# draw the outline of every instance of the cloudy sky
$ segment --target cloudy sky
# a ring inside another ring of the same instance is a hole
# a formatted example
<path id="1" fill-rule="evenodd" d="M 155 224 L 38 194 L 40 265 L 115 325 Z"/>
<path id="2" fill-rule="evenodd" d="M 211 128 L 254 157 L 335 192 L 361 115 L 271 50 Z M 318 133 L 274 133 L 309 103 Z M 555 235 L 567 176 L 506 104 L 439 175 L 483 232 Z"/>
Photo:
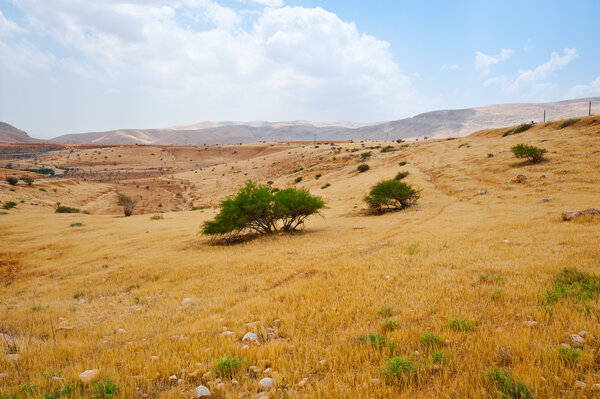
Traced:
<path id="1" fill-rule="evenodd" d="M 36 137 L 52 137 L 60 134 L 125 128 L 145 128 L 189 124 L 206 120 L 327 120 L 377 121 L 397 119 L 436 109 L 460 108 L 510 102 L 549 101 L 600 95 L 600 44 L 597 19 L 600 14 L 600 1 L 529 1 L 267 0 L 0 0 L 0 121 L 8 122 Z"/>

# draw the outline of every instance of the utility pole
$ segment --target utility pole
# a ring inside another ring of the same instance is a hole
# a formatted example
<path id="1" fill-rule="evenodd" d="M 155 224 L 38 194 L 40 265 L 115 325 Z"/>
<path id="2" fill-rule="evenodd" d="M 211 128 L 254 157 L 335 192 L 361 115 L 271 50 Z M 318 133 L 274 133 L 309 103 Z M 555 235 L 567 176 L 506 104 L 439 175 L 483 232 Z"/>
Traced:
<path id="1" fill-rule="evenodd" d="M 591 101 L 589 101 L 588 112 L 588 116 L 591 116 Z"/>
<path id="2" fill-rule="evenodd" d="M 544 108 L 543 115 L 543 121 L 545 124 L 546 118 L 546 111 Z"/>
<path id="3" fill-rule="evenodd" d="M 316 134 L 314 134 L 314 146 L 316 146 Z"/>

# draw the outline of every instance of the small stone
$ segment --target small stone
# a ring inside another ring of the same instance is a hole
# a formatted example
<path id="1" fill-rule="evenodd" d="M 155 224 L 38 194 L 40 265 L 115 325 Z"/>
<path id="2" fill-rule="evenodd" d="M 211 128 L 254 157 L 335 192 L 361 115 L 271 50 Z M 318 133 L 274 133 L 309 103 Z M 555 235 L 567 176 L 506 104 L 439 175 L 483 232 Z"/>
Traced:
<path id="1" fill-rule="evenodd" d="M 168 380 L 171 382 L 177 381 L 177 379 L 178 379 L 176 375 L 173 375 L 169 376 Z"/>
<path id="2" fill-rule="evenodd" d="M 249 349 L 250 348 L 249 345 L 245 344 L 243 346 L 242 344 L 242 349 Z"/>
<path id="3" fill-rule="evenodd" d="M 325 365 L 326 364 L 326 360 L 320 360 L 319 363 L 321 365 Z"/>
<path id="4" fill-rule="evenodd" d="M 266 368 L 263 372 L 263 373 L 268 374 L 273 370 L 270 368 Z"/>
<path id="5" fill-rule="evenodd" d="M 544 198 L 540 200 L 539 199 L 538 203 L 546 203 L 550 202 L 551 199 L 549 198 Z"/>
<path id="6" fill-rule="evenodd" d="M 596 383 L 592 385 L 591 388 L 592 391 L 600 391 L 600 383 Z"/>
<path id="7" fill-rule="evenodd" d="M 184 305 L 186 305 L 192 303 L 193 299 L 188 297 L 183 299 L 181 304 Z"/>
<path id="8" fill-rule="evenodd" d="M 154 361 L 155 361 L 159 359 L 159 357 L 154 355 L 149 358 Z"/>
<path id="9" fill-rule="evenodd" d="M 243 343 L 244 341 L 251 342 L 257 342 L 259 338 L 258 338 L 257 334 L 251 332 L 247 332 L 243 337 L 242 339 Z"/>
<path id="10" fill-rule="evenodd" d="M 206 386 L 201 385 L 196 388 L 196 394 L 197 398 L 206 397 L 206 396 L 210 396 L 211 394 L 209 390 Z"/>
<path id="11" fill-rule="evenodd" d="M 181 378 L 177 380 L 177 384 L 179 385 L 183 384 L 183 378 L 182 380 Z"/>
<path id="12" fill-rule="evenodd" d="M 527 181 L 527 177 L 525 175 L 521 174 L 518 174 L 515 180 L 516 183 L 523 183 Z"/>
<path id="13" fill-rule="evenodd" d="M 557 383 L 562 384 L 566 383 L 566 381 L 558 376 L 556 375 L 555 374 L 554 379 Z"/>
<path id="14" fill-rule="evenodd" d="M 483 189 L 485 190 L 480 190 L 478 191 L 478 195 L 483 195 L 487 194 L 487 190 Z"/>
<path id="15" fill-rule="evenodd" d="M 90 369 L 92 370 L 87 370 L 79 374 L 79 378 L 82 384 L 84 385 L 88 385 L 98 377 L 100 372 L 99 369 Z"/>
<path id="16" fill-rule="evenodd" d="M 542 178 L 540 179 L 545 179 L 546 177 L 545 173 L 544 175 L 543 173 L 540 177 Z"/>
<path id="17" fill-rule="evenodd" d="M 260 388 L 266 389 L 267 390 L 273 387 L 274 385 L 274 380 L 271 378 L 267 377 L 260 380 L 258 384 Z"/>
<path id="18" fill-rule="evenodd" d="M 528 320 L 523 322 L 523 325 L 527 327 L 533 327 L 537 326 L 537 322 L 532 320 Z"/>
<path id="19" fill-rule="evenodd" d="M 578 334 L 574 334 L 569 338 L 571 338 L 571 342 L 572 346 L 577 347 L 583 347 L 585 344 L 585 339 L 579 335 Z"/>
<path id="20" fill-rule="evenodd" d="M 587 386 L 587 384 L 586 383 L 582 381 L 576 380 L 574 384 L 575 388 L 581 389 L 585 389 Z"/>
<path id="21" fill-rule="evenodd" d="M 220 335 L 224 337 L 233 337 L 235 336 L 235 332 L 229 331 L 225 331 L 220 334 Z"/>
<path id="22" fill-rule="evenodd" d="M 63 377 L 53 376 L 52 376 L 51 380 L 56 381 L 64 381 L 64 378 Z"/>
<path id="23" fill-rule="evenodd" d="M 227 386 L 223 383 L 218 383 L 215 388 L 218 391 L 224 391 L 226 387 Z"/>
<path id="24" fill-rule="evenodd" d="M 87 301 L 86 300 L 82 298 L 83 299 L 81 299 L 76 303 L 79 305 L 83 304 Z"/>
<path id="25" fill-rule="evenodd" d="M 231 380 L 231 384 L 234 385 L 238 385 L 239 383 L 237 379 L 234 378 Z"/>
<path id="26" fill-rule="evenodd" d="M 567 343 L 561 343 L 560 346 L 561 348 L 566 349 L 571 349 L 571 346 Z"/>
<path id="27" fill-rule="evenodd" d="M 117 333 L 122 334 L 127 332 L 125 329 L 121 328 L 120 327 L 117 331 Z"/>

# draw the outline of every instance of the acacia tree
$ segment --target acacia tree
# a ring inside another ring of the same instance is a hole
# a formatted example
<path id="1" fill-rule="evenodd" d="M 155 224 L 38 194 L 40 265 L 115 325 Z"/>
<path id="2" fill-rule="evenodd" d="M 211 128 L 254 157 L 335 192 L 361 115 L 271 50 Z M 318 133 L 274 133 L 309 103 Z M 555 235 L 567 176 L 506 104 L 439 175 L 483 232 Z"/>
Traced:
<path id="1" fill-rule="evenodd" d="M 122 206 L 124 214 L 126 217 L 132 215 L 133 211 L 139 200 L 136 198 L 132 198 L 124 194 L 118 192 L 117 205 Z"/>
<path id="2" fill-rule="evenodd" d="M 272 233 L 279 230 L 286 231 L 293 231 L 303 225 L 306 218 L 311 215 L 316 214 L 324 207 L 323 199 L 311 195 L 308 190 L 292 188 L 282 190 L 278 190 L 267 185 L 258 185 L 250 181 L 234 195 L 219 203 L 220 211 L 213 220 L 204 223 L 201 230 L 203 234 L 216 236 L 230 235 L 234 236 L 249 232 L 264 234 Z"/>
<path id="3" fill-rule="evenodd" d="M 406 183 L 394 179 L 382 181 L 372 187 L 368 195 L 364 199 L 372 213 L 380 213 L 387 209 L 388 210 L 400 210 L 414 205 L 419 198 L 419 192 Z"/>

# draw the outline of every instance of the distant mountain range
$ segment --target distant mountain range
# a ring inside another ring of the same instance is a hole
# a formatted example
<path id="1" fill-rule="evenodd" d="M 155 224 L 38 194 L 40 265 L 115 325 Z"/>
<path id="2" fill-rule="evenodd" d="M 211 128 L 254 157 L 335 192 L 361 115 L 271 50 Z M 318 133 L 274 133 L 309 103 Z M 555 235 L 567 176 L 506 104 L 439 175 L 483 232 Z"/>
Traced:
<path id="1" fill-rule="evenodd" d="M 287 122 L 202 122 L 192 125 L 153 129 L 124 129 L 109 131 L 61 135 L 51 141 L 67 144 L 145 144 L 170 145 L 232 144 L 265 141 L 311 141 L 316 137 L 317 141 L 332 140 L 391 139 L 430 138 L 441 138 L 467 135 L 478 130 L 511 126 L 533 121 L 541 123 L 545 109 L 547 121 L 588 115 L 588 102 L 592 102 L 593 112 L 600 113 L 600 97 L 593 97 L 556 102 L 544 103 L 505 104 L 465 109 L 433 111 L 400 120 L 376 123 L 291 121 Z M 0 129 L 0 141 L 6 141 L 3 135 Z M 16 130 L 25 135 L 26 139 L 33 140 L 26 133 Z M 13 137 L 17 139 L 23 135 Z"/>

